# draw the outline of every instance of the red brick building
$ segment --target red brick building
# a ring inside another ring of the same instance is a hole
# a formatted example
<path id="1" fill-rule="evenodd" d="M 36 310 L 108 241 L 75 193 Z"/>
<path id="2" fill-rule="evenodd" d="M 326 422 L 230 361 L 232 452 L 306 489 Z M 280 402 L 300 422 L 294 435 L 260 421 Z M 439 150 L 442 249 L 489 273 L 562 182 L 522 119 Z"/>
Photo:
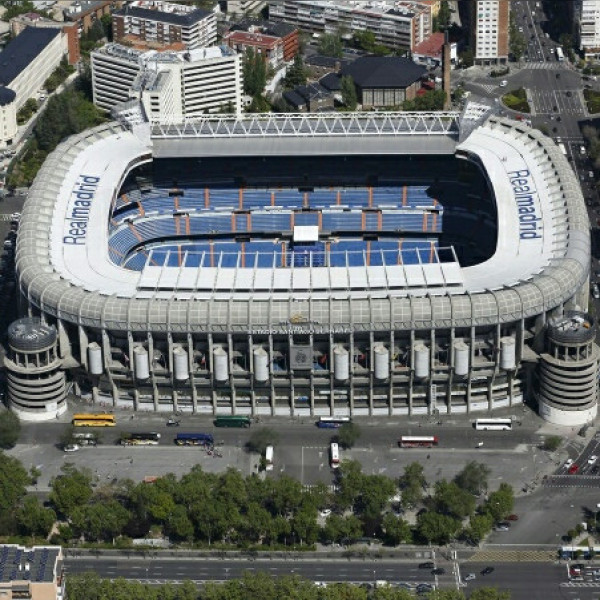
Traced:
<path id="1" fill-rule="evenodd" d="M 100 0 L 96 1 L 83 1 L 74 3 L 64 11 L 64 15 L 65 21 L 77 23 L 80 35 L 87 32 L 93 25 L 95 21 L 101 19 L 102 16 L 110 14 L 112 10 L 120 8 L 123 4 L 123 0 Z"/>
<path id="2" fill-rule="evenodd" d="M 223 37 L 223 42 L 238 53 L 244 54 L 247 50 L 251 49 L 260 54 L 268 64 L 276 68 L 284 61 L 283 44 L 281 38 L 263 34 L 258 32 L 236 31 L 231 31 Z"/>

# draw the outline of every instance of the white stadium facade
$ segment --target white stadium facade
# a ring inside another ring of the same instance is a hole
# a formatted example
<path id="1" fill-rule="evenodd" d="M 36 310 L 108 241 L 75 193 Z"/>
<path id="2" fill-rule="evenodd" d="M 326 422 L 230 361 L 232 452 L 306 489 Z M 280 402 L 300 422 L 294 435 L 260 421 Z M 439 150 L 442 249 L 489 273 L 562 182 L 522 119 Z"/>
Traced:
<path id="1" fill-rule="evenodd" d="M 460 113 L 375 113 L 300 115 L 213 116 L 192 121 L 130 125 L 113 121 L 65 140 L 46 160 L 31 188 L 20 221 L 15 262 L 24 318 L 11 325 L 6 361 L 9 402 L 24 420 L 43 420 L 64 412 L 69 384 L 98 404 L 147 411 L 286 416 L 380 416 L 480 414 L 529 402 L 550 422 L 568 425 L 587 423 L 596 417 L 599 352 L 588 307 L 590 248 L 589 222 L 578 181 L 554 141 L 521 123 L 488 115 L 483 107 L 472 106 Z"/>

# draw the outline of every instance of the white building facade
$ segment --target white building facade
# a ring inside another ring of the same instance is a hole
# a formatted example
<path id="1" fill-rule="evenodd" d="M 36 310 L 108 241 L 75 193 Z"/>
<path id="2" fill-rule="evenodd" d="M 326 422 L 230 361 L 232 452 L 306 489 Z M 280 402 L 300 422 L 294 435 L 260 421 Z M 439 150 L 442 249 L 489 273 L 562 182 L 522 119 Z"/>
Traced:
<path id="1" fill-rule="evenodd" d="M 284 21 L 296 25 L 305 31 L 320 33 L 337 34 L 341 29 L 347 31 L 350 36 L 355 32 L 372 31 L 375 36 L 376 42 L 391 47 L 406 48 L 411 50 L 430 35 L 432 30 L 431 6 L 410 0 L 387 0 L 373 1 L 357 0 L 350 2 L 331 0 L 271 0 L 269 4 L 269 15 L 271 19 Z"/>
<path id="2" fill-rule="evenodd" d="M 508 62 L 509 52 L 509 39 L 510 5 L 509 0 L 477 0 L 472 3 L 471 20 L 471 36 L 475 62 L 482 65 L 497 64 L 503 64 Z"/>
<path id="3" fill-rule="evenodd" d="M 600 0 L 581 0 L 578 4 L 578 14 L 576 18 L 578 28 L 579 44 L 579 48 L 584 53 L 586 60 L 600 57 Z"/>
<path id="4" fill-rule="evenodd" d="M 151 120 L 182 116 L 196 117 L 203 114 L 228 110 L 241 113 L 242 99 L 242 74 L 241 57 L 226 46 L 217 46 L 192 50 L 188 52 L 143 52 L 115 44 L 108 44 L 103 48 L 92 53 L 92 76 L 94 104 L 108 112 L 119 104 L 135 98 L 141 101 L 147 118 Z"/>

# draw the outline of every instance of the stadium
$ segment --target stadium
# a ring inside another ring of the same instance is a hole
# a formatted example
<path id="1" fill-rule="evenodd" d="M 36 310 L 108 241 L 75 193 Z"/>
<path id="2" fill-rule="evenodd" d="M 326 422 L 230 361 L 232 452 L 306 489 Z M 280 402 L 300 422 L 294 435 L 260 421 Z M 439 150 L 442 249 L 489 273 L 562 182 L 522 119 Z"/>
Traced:
<path id="1" fill-rule="evenodd" d="M 135 124 L 114 121 L 65 140 L 46 160 L 30 190 L 20 222 L 15 262 L 24 318 L 11 325 L 6 363 L 10 406 L 26 420 L 43 420 L 64 413 L 68 387 L 98 404 L 144 411 L 277 416 L 391 416 L 483 413 L 532 401 L 548 421 L 572 425 L 590 421 L 596 414 L 598 358 L 593 317 L 587 314 L 590 252 L 589 224 L 580 188 L 570 166 L 553 141 L 522 123 L 491 116 L 488 107 L 470 105 L 461 113 L 354 113 L 303 115 L 212 116 L 192 121 Z"/>

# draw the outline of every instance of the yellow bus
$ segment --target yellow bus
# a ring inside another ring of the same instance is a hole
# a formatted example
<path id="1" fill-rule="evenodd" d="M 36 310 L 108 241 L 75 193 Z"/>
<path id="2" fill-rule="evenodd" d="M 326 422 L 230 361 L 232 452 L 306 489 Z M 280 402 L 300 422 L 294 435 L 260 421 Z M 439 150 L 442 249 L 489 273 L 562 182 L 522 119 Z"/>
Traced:
<path id="1" fill-rule="evenodd" d="M 102 413 L 91 413 L 87 414 L 73 414 L 72 425 L 76 427 L 111 427 L 116 425 L 116 420 L 114 414 Z"/>

